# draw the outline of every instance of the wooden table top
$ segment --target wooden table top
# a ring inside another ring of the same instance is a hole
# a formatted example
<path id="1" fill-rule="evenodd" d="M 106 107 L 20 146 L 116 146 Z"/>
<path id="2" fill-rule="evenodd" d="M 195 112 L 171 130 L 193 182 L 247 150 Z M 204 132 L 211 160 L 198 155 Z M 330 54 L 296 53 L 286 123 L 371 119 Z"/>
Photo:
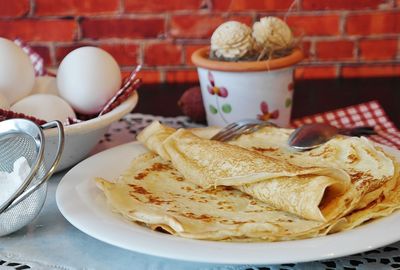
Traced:
<path id="1" fill-rule="evenodd" d="M 292 119 L 353 105 L 373 100 L 377 100 L 382 106 L 390 119 L 400 128 L 400 77 L 389 78 L 368 78 L 346 79 L 312 80 L 302 80 L 296 81 L 293 103 Z M 141 86 L 138 91 L 139 97 L 139 102 L 134 112 L 164 116 L 177 116 L 182 114 L 177 102 L 184 91 L 195 84 L 159 84 L 155 85 L 149 84 Z"/>

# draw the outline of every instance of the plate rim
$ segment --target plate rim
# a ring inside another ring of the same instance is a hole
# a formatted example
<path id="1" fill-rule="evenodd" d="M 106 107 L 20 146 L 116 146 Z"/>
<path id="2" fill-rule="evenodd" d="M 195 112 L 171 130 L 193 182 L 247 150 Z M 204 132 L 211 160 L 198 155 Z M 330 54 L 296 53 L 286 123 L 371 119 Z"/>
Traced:
<path id="1" fill-rule="evenodd" d="M 91 184 L 89 179 L 78 179 L 74 174 L 79 174 L 87 166 L 99 159 L 106 159 L 115 152 L 122 153 L 134 148 L 137 153 L 130 153 L 131 158 L 128 163 L 145 148 L 140 142 L 135 141 L 107 149 L 92 156 L 82 161 L 72 168 L 63 176 L 56 189 L 56 202 L 59 210 L 66 220 L 79 230 L 96 239 L 114 246 L 139 253 L 171 259 L 193 262 L 236 265 L 241 264 L 269 264 L 300 263 L 312 261 L 332 259 L 351 255 L 382 247 L 400 240 L 400 212 L 398 211 L 388 216 L 345 232 L 341 232 L 321 237 L 299 240 L 275 242 L 258 242 L 254 243 L 224 242 L 189 239 L 171 235 L 167 235 L 152 231 L 139 225 L 130 224 L 120 216 L 114 213 L 112 215 L 116 220 L 110 220 L 119 224 L 125 223 L 126 226 L 135 226 L 139 233 L 133 231 L 129 228 L 129 233 L 141 241 L 146 240 L 145 246 L 129 243 L 121 243 L 119 236 L 114 233 L 110 235 L 103 234 L 109 232 L 102 227 L 106 221 L 99 219 L 94 213 L 87 210 L 87 205 L 81 205 L 80 211 L 85 210 L 87 212 L 76 214 L 70 204 L 79 204 L 81 200 L 73 200 L 67 203 L 65 197 L 68 190 L 73 189 L 77 196 L 77 191 L 75 184 L 83 185 L 88 183 L 89 187 L 98 190 L 97 194 L 102 193 L 95 185 L 93 180 Z M 385 233 L 373 238 L 363 237 L 370 234 L 376 230 L 381 233 L 383 228 Z M 94 219 L 99 226 L 94 230 L 87 225 Z M 385 146 L 390 152 L 395 151 L 400 159 L 400 151 L 389 147 Z M 92 214 L 89 220 L 81 219 L 83 214 Z M 241 253 L 245 251 L 255 252 L 255 256 Z M 151 239 L 164 241 L 160 243 L 151 244 Z M 110 210 L 101 209 L 102 214 L 110 214 Z M 348 245 L 348 240 L 353 240 L 352 245 Z M 176 244 L 173 252 L 171 244 Z M 122 171 L 114 172 L 118 176 Z M 286 256 L 281 253 L 291 253 Z M 264 249 L 261 254 L 259 248 Z M 187 252 L 188 250 L 197 252 Z"/>

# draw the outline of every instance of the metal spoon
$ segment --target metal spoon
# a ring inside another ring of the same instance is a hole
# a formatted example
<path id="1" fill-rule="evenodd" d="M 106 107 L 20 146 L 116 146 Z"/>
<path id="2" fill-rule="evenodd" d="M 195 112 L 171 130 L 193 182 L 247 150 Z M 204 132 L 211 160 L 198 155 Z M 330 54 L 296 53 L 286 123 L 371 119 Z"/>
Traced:
<path id="1" fill-rule="evenodd" d="M 315 123 L 311 124 L 306 124 L 298 128 L 289 136 L 288 143 L 289 146 L 297 150 L 304 151 L 313 149 L 325 143 L 331 139 L 335 136 L 339 134 L 351 136 L 366 136 L 376 134 L 373 127 L 365 126 L 344 129 L 340 129 L 330 125 L 321 123 Z"/>

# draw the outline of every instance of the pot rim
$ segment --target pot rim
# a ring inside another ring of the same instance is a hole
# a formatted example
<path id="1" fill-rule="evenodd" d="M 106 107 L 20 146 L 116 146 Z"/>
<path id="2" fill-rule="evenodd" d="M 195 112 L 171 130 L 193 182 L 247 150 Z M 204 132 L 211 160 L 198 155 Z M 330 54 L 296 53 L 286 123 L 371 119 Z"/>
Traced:
<path id="1" fill-rule="evenodd" d="M 304 54 L 300 48 L 295 48 L 291 54 L 287 56 L 279 58 L 269 60 L 257 61 L 249 61 L 233 62 L 212 60 L 208 58 L 209 52 L 209 46 L 195 50 L 191 57 L 192 62 L 198 67 L 209 69 L 211 70 L 240 72 L 264 71 L 268 71 L 280 69 L 284 68 L 289 67 L 298 63 L 304 58 Z"/>

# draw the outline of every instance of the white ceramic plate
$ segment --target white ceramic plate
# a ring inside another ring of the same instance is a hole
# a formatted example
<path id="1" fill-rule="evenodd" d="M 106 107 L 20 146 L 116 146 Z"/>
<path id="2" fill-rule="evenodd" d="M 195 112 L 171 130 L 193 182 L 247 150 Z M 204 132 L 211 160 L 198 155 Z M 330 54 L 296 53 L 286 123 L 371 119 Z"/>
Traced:
<path id="1" fill-rule="evenodd" d="M 57 203 L 61 212 L 70 223 L 85 233 L 104 242 L 129 250 L 169 258 L 201 262 L 232 264 L 267 264 L 290 263 L 327 259 L 358 253 L 380 247 L 400 240 L 400 212 L 395 213 L 390 216 L 352 230 L 318 238 L 303 240 L 268 243 L 240 243 L 218 242 L 187 239 L 152 231 L 144 227 L 128 222 L 118 215 L 112 212 L 106 204 L 104 194 L 95 186 L 94 177 L 99 176 L 109 179 L 117 177 L 122 171 L 128 167 L 133 157 L 147 150 L 138 143 L 129 143 L 102 152 L 83 161 L 68 172 L 59 184 L 56 194 Z M 391 150 L 400 159 L 400 152 Z"/>

